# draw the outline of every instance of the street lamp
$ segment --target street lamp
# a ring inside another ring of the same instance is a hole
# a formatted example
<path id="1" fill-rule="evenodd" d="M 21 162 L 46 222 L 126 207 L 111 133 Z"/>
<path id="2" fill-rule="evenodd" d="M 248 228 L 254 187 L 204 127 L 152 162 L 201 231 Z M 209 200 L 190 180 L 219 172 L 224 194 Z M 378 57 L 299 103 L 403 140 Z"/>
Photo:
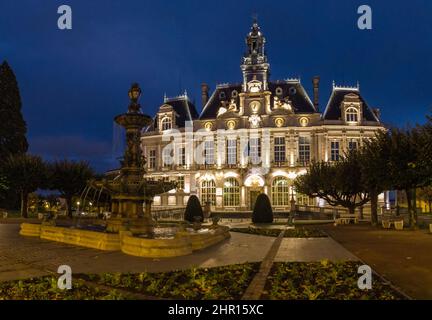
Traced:
<path id="1" fill-rule="evenodd" d="M 296 202 L 294 198 L 294 186 L 291 186 L 291 198 L 290 203 L 291 205 L 289 217 L 289 225 L 291 225 L 293 220 L 296 209 Z"/>

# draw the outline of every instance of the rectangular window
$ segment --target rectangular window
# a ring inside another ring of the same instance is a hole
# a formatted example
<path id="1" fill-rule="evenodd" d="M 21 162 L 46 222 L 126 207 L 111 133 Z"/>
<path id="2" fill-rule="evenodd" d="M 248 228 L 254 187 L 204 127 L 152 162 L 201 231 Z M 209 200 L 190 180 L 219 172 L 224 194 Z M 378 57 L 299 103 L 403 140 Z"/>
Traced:
<path id="1" fill-rule="evenodd" d="M 205 163 L 207 165 L 213 165 L 214 163 L 214 141 L 205 141 L 205 147 L 204 151 Z"/>
<path id="2" fill-rule="evenodd" d="M 237 163 L 237 140 L 235 139 L 228 139 L 227 142 L 227 164 L 230 165 L 236 165 Z"/>
<path id="3" fill-rule="evenodd" d="M 153 149 L 149 151 L 148 165 L 149 169 L 155 169 L 156 167 L 156 151 L 157 150 Z"/>
<path id="4" fill-rule="evenodd" d="M 350 139 L 348 142 L 348 150 L 350 151 L 354 151 L 358 149 L 358 141 L 354 139 Z"/>
<path id="5" fill-rule="evenodd" d="M 171 166 L 173 161 L 171 151 L 173 151 L 168 148 L 163 148 L 162 154 L 163 166 L 163 167 L 167 167 Z"/>
<path id="6" fill-rule="evenodd" d="M 286 160 L 286 154 L 285 137 L 275 137 L 274 140 L 274 161 L 277 162 L 285 162 Z"/>
<path id="7" fill-rule="evenodd" d="M 261 142 L 260 138 L 250 138 L 249 149 L 249 153 L 250 159 L 252 164 L 259 164 L 261 161 Z"/>
<path id="8" fill-rule="evenodd" d="M 339 142 L 337 141 L 331 141 L 331 161 L 339 161 Z"/>
<path id="9" fill-rule="evenodd" d="M 310 160 L 310 141 L 309 137 L 299 137 L 298 143 L 299 161 L 301 164 L 305 165 L 309 164 Z"/>
<path id="10" fill-rule="evenodd" d="M 185 149 L 185 147 L 181 147 L 180 149 L 179 147 L 179 151 L 178 160 L 179 161 L 178 165 L 183 166 L 187 165 L 186 164 Z"/>
<path id="11" fill-rule="evenodd" d="M 185 185 L 185 181 L 184 176 L 179 176 L 177 180 L 177 189 L 182 190 L 184 190 Z"/>
<path id="12" fill-rule="evenodd" d="M 298 205 L 309 206 L 316 206 L 316 202 L 315 198 L 313 198 L 303 194 L 298 194 L 300 193 L 296 194 L 296 198 L 297 202 Z"/>

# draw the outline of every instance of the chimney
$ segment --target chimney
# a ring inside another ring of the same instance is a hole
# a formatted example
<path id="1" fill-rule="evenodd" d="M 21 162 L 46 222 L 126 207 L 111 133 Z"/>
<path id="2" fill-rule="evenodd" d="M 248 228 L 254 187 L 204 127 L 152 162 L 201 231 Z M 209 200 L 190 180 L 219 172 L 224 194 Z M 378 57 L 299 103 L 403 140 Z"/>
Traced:
<path id="1" fill-rule="evenodd" d="M 202 83 L 201 86 L 202 104 L 203 109 L 204 107 L 208 101 L 209 95 L 209 87 L 206 83 Z"/>
<path id="2" fill-rule="evenodd" d="M 312 80 L 313 86 L 313 103 L 316 110 L 318 110 L 319 104 L 319 89 L 320 77 L 318 76 L 314 76 Z"/>

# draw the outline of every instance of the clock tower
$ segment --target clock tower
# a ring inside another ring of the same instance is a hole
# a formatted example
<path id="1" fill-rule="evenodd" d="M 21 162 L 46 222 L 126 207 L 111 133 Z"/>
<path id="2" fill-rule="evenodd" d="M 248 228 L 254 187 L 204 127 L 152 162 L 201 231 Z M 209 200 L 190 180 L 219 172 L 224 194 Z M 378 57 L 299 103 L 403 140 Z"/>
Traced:
<path id="1" fill-rule="evenodd" d="M 266 40 L 261 31 L 256 20 L 255 19 L 251 29 L 246 38 L 247 51 L 242 60 L 241 68 L 243 75 L 243 92 L 249 92 L 253 93 L 262 92 L 268 90 L 269 65 L 265 51 L 265 46 Z"/>
<path id="2" fill-rule="evenodd" d="M 263 116 L 267 115 L 271 112 L 270 107 L 270 99 L 271 93 L 268 85 L 270 64 L 268 62 L 265 50 L 265 46 L 266 40 L 255 18 L 251 29 L 246 38 L 247 51 L 242 60 L 241 68 L 243 76 L 242 92 L 239 94 L 240 98 L 240 105 L 244 111 L 243 115 L 248 117 L 249 128 L 258 128 L 262 126 Z"/>

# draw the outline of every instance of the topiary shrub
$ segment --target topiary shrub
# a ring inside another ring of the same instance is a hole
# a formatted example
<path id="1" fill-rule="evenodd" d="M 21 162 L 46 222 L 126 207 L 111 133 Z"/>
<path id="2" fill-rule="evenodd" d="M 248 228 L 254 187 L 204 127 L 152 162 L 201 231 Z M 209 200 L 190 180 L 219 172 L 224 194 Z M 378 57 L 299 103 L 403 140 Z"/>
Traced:
<path id="1" fill-rule="evenodd" d="M 252 216 L 252 222 L 255 223 L 272 223 L 273 221 L 273 213 L 269 198 L 266 194 L 262 193 L 257 198 L 254 208 Z"/>
<path id="2" fill-rule="evenodd" d="M 188 200 L 184 216 L 184 220 L 189 222 L 192 223 L 196 222 L 195 217 L 200 217 L 199 222 L 203 222 L 204 218 L 204 216 L 202 208 L 199 200 L 197 196 L 193 195 L 191 195 Z"/>

